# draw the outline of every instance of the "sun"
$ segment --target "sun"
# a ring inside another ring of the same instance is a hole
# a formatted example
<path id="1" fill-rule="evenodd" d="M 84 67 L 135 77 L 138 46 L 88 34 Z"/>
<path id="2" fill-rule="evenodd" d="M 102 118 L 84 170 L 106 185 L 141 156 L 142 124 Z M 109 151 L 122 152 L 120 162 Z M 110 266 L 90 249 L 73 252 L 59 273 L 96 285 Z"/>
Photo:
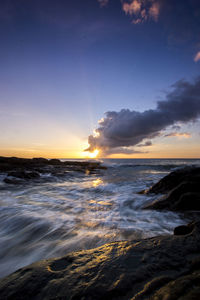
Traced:
<path id="1" fill-rule="evenodd" d="M 89 158 L 96 158 L 98 156 L 99 152 L 98 148 L 97 150 L 96 148 L 93 152 L 89 152 L 88 154 Z"/>
<path id="2" fill-rule="evenodd" d="M 85 158 L 88 159 L 88 158 L 93 159 L 98 158 L 96 157 L 100 154 L 100 150 L 98 149 L 94 149 L 94 151 L 84 151 L 80 154 Z"/>
<path id="3" fill-rule="evenodd" d="M 96 158 L 98 155 L 99 154 L 99 150 L 97 149 L 96 148 L 93 152 L 89 152 L 88 156 L 91 158 Z"/>

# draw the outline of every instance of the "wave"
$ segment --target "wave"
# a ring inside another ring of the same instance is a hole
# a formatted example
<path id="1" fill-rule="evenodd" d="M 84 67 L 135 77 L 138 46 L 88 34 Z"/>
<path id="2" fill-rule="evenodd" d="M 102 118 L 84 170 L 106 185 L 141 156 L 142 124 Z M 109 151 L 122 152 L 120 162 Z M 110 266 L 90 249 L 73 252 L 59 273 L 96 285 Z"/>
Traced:
<path id="1" fill-rule="evenodd" d="M 139 169 L 151 169 L 156 170 L 154 169 L 163 170 L 173 170 L 186 167 L 188 165 L 186 164 L 178 164 L 180 165 L 174 164 L 133 164 L 129 163 L 131 164 L 119 164 L 107 165 L 108 168 L 118 168 L 122 169 L 122 168 Z M 196 164 L 191 165 L 190 163 L 190 166 L 199 166 Z"/>

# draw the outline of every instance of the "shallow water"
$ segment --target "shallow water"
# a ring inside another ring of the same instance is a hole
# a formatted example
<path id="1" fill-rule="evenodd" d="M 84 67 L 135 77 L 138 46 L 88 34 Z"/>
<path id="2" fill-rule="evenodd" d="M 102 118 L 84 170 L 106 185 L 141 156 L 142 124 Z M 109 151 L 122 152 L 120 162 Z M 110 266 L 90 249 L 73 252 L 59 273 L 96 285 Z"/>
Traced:
<path id="1" fill-rule="evenodd" d="M 142 210 L 143 206 L 158 196 L 137 195 L 138 191 L 145 189 L 176 168 L 186 165 L 200 165 L 200 160 L 125 160 L 104 160 L 103 164 L 109 168 L 90 175 L 77 172 L 72 172 L 61 177 L 45 176 L 40 181 L 16 186 L 3 183 L 4 174 L 0 176 L 0 277 L 7 275 L 21 267 L 41 259 L 63 255 L 71 251 L 96 247 L 110 241 L 139 239 L 164 234 L 172 233 L 174 226 L 187 223 L 181 214 L 177 214 L 170 212 L 162 212 Z"/>

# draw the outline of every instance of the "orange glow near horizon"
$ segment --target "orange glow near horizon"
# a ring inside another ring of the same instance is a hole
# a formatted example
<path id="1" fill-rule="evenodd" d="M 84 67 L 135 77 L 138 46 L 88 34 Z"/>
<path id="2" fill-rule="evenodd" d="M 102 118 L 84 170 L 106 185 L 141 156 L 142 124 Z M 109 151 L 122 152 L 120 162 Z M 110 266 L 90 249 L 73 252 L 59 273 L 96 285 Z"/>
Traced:
<path id="1" fill-rule="evenodd" d="M 87 141 L 79 140 L 75 144 L 73 140 L 72 145 L 59 145 L 60 147 L 53 148 L 55 147 L 51 143 L 47 149 L 47 146 L 31 145 L 24 145 L 20 146 L 16 145 L 13 147 L 1 147 L 0 152 L 0 156 L 5 156 L 9 157 L 12 156 L 28 158 L 39 157 L 49 158 L 72 159 L 85 159 L 106 158 L 102 153 L 100 149 L 96 149 L 92 152 L 87 151 L 83 151 L 83 149 L 87 149 L 88 145 Z M 133 153 L 132 155 L 122 154 L 112 154 L 106 157 L 109 158 L 116 158 L 120 159 L 131 158 L 135 159 L 168 158 L 199 158 L 200 149 L 200 145 L 199 140 L 195 137 L 190 139 L 190 144 L 183 139 L 176 143 L 174 141 L 174 136 L 171 140 L 157 140 L 155 144 L 150 147 L 149 152 L 143 153 Z"/>
<path id="2" fill-rule="evenodd" d="M 96 149 L 92 152 L 87 151 L 84 153 L 83 154 L 85 158 L 89 158 L 93 159 L 98 157 L 100 151 L 97 149 Z"/>

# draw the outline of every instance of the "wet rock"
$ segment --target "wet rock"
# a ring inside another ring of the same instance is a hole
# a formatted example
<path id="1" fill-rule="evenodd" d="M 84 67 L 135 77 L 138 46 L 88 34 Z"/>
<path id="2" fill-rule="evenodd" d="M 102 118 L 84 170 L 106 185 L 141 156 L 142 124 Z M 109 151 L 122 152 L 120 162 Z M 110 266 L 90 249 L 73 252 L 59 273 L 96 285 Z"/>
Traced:
<path id="1" fill-rule="evenodd" d="M 48 162 L 48 164 L 53 165 L 62 165 L 62 162 L 58 159 L 50 159 Z"/>
<path id="2" fill-rule="evenodd" d="M 170 193 L 168 195 L 163 197 L 156 200 L 152 203 L 144 207 L 146 209 L 168 210 L 175 211 L 191 211 L 200 210 L 200 193 L 186 192 L 183 191 L 181 194 L 180 187 L 179 185 L 178 189 L 180 193 L 179 196 L 174 197 L 173 195 L 174 191 L 176 194 L 176 189 L 175 189 Z"/>
<path id="3" fill-rule="evenodd" d="M 189 225 L 185 225 L 177 226 L 174 230 L 174 235 L 183 235 L 190 234 L 194 228 L 195 227 L 195 223 L 193 222 L 191 223 L 187 224 Z"/>
<path id="4" fill-rule="evenodd" d="M 153 191 L 163 191 L 167 192 L 167 194 L 157 199 L 152 203 L 144 207 L 146 209 L 168 210 L 177 211 L 200 211 L 200 168 L 188 167 L 171 173 L 162 179 L 150 189 L 147 193 L 151 193 Z M 173 186 L 170 190 L 168 189 Z"/>
<path id="5" fill-rule="evenodd" d="M 139 241 L 129 241 L 115 242 L 93 249 L 70 253 L 63 257 L 41 261 L 21 269 L 5 278 L 0 281 L 0 299 L 31 299 L 43 300 L 48 299 L 81 299 L 94 300 L 105 299 L 114 300 L 121 299 L 132 300 L 163 299 L 200 299 L 200 223 L 195 223 L 192 231 L 185 235 L 170 235 L 151 238 Z"/>
<path id="6" fill-rule="evenodd" d="M 146 193 L 153 193 L 157 194 L 162 193 L 167 193 L 176 187 L 181 183 L 185 181 L 187 181 L 200 182 L 200 167 L 192 167 L 188 166 L 188 167 L 183 168 L 172 172 L 168 175 L 163 178 L 157 183 L 150 188 L 151 189 L 146 190 Z"/>
<path id="7" fill-rule="evenodd" d="M 48 159 L 42 158 L 33 158 L 32 161 L 34 164 L 48 164 L 49 160 L 48 162 Z"/>
<path id="8" fill-rule="evenodd" d="M 87 175 L 95 173 L 98 170 L 103 170 L 107 169 L 98 162 L 78 161 L 67 161 L 63 162 L 58 159 L 51 159 L 49 160 L 44 158 L 40 158 L 26 159 L 14 157 L 0 157 L 0 173 L 7 173 L 8 177 L 5 180 L 5 182 L 14 183 L 14 181 L 11 177 L 23 179 L 25 180 L 39 178 L 39 173 L 46 174 L 44 173 L 52 174 L 56 176 L 60 177 L 61 174 L 66 174 L 70 171 L 74 171 L 86 173 Z"/>
<path id="9" fill-rule="evenodd" d="M 36 172 L 32 172 L 18 171 L 12 171 L 8 173 L 6 178 L 4 180 L 5 183 L 10 184 L 20 184 L 28 180 L 35 179 L 36 179 L 40 178 L 40 174 Z"/>
<path id="10" fill-rule="evenodd" d="M 28 180 L 29 179 L 35 179 L 40 177 L 39 173 L 35 172 L 31 172 L 19 171 L 14 171 L 10 172 L 6 175 L 9 176 L 10 176 L 14 177 Z"/>
<path id="11" fill-rule="evenodd" d="M 24 180 L 13 178 L 6 177 L 3 181 L 8 184 L 20 184 L 24 183 Z"/>

